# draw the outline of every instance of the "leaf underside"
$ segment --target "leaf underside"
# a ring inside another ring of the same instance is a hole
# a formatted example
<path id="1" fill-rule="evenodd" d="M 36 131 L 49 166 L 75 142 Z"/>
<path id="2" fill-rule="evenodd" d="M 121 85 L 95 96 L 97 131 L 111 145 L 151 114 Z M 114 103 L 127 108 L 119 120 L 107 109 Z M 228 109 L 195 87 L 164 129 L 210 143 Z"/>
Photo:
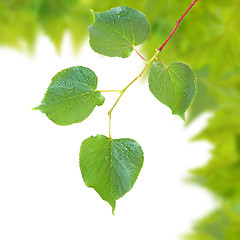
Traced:
<path id="1" fill-rule="evenodd" d="M 153 63 L 152 67 L 151 67 L 148 80 L 149 84 L 149 88 L 153 95 L 161 102 L 166 105 L 172 110 L 172 114 L 179 115 L 185 121 L 185 113 L 188 108 L 191 104 L 193 100 L 197 90 L 196 83 L 196 77 L 193 71 L 186 65 L 182 63 L 176 62 L 170 64 L 167 66 L 161 63 Z"/>
<path id="2" fill-rule="evenodd" d="M 40 106 L 33 109 L 40 110 L 47 115 L 47 117 L 55 123 L 63 126 L 81 122 L 86 119 L 97 105 L 99 106 L 104 103 L 104 97 L 100 93 L 96 91 L 97 85 L 97 78 L 94 72 L 88 68 L 76 66 L 61 71 L 54 76 L 47 90 Z"/>
<path id="3" fill-rule="evenodd" d="M 133 49 L 133 46 L 136 46 L 142 43 L 148 36 L 150 32 L 150 25 L 145 15 L 141 12 L 135 9 L 125 6 L 120 6 L 107 11 L 102 13 L 99 13 L 92 11 L 94 18 L 94 23 L 88 27 L 90 38 L 90 44 L 93 50 L 98 53 L 111 57 L 120 57 L 124 58 L 129 57 Z"/>
<path id="4" fill-rule="evenodd" d="M 80 153 L 80 167 L 83 179 L 86 185 L 95 189 L 102 199 L 106 201 L 111 205 L 113 214 L 115 209 L 116 200 L 120 198 L 132 188 L 137 178 L 143 164 L 143 152 L 139 144 L 135 141 L 127 138 L 119 139 L 111 139 L 103 135 L 98 135 L 95 137 L 92 136 L 82 142 Z"/>

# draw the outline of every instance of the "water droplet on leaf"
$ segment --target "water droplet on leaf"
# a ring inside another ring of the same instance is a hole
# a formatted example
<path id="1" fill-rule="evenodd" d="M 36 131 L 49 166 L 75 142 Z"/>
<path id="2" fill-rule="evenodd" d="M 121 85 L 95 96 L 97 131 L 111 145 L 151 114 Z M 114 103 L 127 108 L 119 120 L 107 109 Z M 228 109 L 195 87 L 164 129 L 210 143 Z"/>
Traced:
<path id="1" fill-rule="evenodd" d="M 128 15 L 128 12 L 124 11 L 121 11 L 118 16 L 118 17 L 122 17 Z"/>

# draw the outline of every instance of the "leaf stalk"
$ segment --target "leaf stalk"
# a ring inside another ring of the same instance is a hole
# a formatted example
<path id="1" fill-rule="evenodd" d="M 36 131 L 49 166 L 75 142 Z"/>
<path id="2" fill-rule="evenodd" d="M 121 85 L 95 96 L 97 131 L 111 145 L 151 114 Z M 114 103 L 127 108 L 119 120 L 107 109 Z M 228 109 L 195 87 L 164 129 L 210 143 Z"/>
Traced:
<path id="1" fill-rule="evenodd" d="M 133 50 L 139 55 L 137 56 L 141 56 L 139 57 L 146 62 L 148 61 L 138 52 L 136 48 L 132 45 Z"/>
<path id="2" fill-rule="evenodd" d="M 122 90 L 95 90 L 98 92 L 117 92 L 121 93 Z"/>

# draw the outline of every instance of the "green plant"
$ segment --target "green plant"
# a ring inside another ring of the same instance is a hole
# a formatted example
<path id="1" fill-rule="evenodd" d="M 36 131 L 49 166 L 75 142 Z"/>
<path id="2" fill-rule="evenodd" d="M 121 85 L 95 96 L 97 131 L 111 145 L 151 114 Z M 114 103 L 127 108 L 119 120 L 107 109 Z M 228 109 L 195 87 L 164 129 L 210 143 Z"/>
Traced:
<path id="1" fill-rule="evenodd" d="M 105 12 L 101 13 L 92 12 L 94 19 L 94 23 L 88 28 L 90 37 L 90 44 L 93 50 L 106 56 L 113 57 L 120 57 L 125 58 L 129 56 L 133 50 L 147 63 L 139 75 L 134 79 L 122 90 L 97 90 L 97 85 L 98 79 L 94 72 L 88 68 L 80 66 L 72 67 L 61 71 L 54 76 L 40 105 L 34 109 L 39 110 L 46 114 L 48 118 L 57 124 L 64 126 L 81 122 L 89 116 L 96 106 L 101 106 L 105 100 L 100 92 L 117 92 L 119 96 L 112 108 L 108 111 L 109 119 L 109 136 L 98 135 L 95 137 L 92 136 L 83 141 L 80 152 L 80 167 L 83 179 L 86 185 L 95 189 L 104 201 L 105 200 L 111 205 L 113 214 L 116 205 L 116 201 L 132 188 L 137 178 L 143 163 L 143 152 L 140 146 L 136 141 L 127 138 L 121 139 L 112 139 L 111 132 L 111 116 L 114 109 L 123 95 L 130 86 L 141 77 L 148 67 L 151 67 L 148 79 L 150 92 L 161 102 L 166 105 L 171 109 L 173 114 L 179 115 L 185 121 L 185 113 L 192 102 L 196 93 L 196 77 L 193 71 L 186 65 L 180 62 L 176 62 L 166 65 L 156 56 L 161 52 L 172 36 L 185 16 L 198 0 L 194 0 L 193 2 L 178 21 L 174 29 L 162 45 L 148 61 L 136 50 L 135 46 L 139 45 L 147 38 L 150 31 L 150 25 L 144 14 L 137 10 L 126 6 L 117 7 Z"/>

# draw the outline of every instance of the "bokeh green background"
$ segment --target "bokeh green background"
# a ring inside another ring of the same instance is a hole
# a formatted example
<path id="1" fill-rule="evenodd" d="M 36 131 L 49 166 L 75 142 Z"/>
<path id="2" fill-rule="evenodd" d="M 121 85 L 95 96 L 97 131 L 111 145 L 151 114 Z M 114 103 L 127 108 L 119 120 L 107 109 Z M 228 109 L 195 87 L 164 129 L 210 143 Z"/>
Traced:
<path id="1" fill-rule="evenodd" d="M 204 166 L 191 171 L 191 176 L 189 180 L 206 188 L 218 198 L 219 207 L 206 217 L 195 224 L 192 233 L 187 234 L 186 239 L 191 240 L 240 240 L 240 234 L 240 33 L 239 29 L 240 17 L 239 11 L 240 7 L 240 0 L 199 0 L 181 24 L 177 32 L 165 47 L 159 58 L 166 63 L 173 61 L 181 61 L 191 66 L 198 75 L 198 94 L 188 114 L 188 125 L 201 114 L 207 111 L 213 114 L 204 130 L 196 136 L 195 140 L 206 140 L 213 144 L 210 161 Z M 0 45 L 14 47 L 34 54 L 34 47 L 38 34 L 42 32 L 48 35 L 55 45 L 58 51 L 61 51 L 61 44 L 63 36 L 66 31 L 70 32 L 76 51 L 87 37 L 87 28 L 92 22 L 92 17 L 89 10 L 102 11 L 121 5 L 126 5 L 137 8 L 147 16 L 152 27 L 150 36 L 143 45 L 143 55 L 147 58 L 153 55 L 155 49 L 159 48 L 174 27 L 176 22 L 192 1 L 180 0 L 130 0 L 126 1 L 116 0 L 17 0 L 0 0 Z"/>

